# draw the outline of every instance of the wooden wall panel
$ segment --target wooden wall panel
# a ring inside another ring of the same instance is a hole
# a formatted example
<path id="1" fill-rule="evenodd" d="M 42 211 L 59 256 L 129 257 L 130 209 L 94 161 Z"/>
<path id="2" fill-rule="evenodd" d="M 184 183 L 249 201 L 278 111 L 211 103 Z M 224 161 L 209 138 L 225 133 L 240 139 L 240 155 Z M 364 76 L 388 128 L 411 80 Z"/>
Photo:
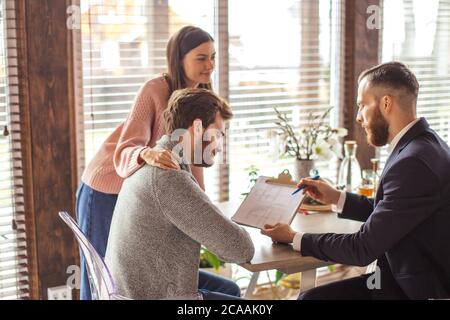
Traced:
<path id="1" fill-rule="evenodd" d="M 372 5 L 379 5 L 381 0 L 345 0 L 344 42 L 345 48 L 345 55 L 343 68 L 344 72 L 344 82 L 343 105 L 341 109 L 343 112 L 344 126 L 349 129 L 349 134 L 347 138 L 356 140 L 358 144 L 357 156 L 362 168 L 371 168 L 370 159 L 375 156 L 375 149 L 368 145 L 364 129 L 356 122 L 357 111 L 356 100 L 357 99 L 358 77 L 362 71 L 379 63 L 379 38 L 380 30 L 376 29 L 369 29 L 366 24 L 371 13 L 367 13 L 367 8 Z"/>
<path id="2" fill-rule="evenodd" d="M 58 215 L 58 211 L 64 210 L 74 214 L 77 179 L 75 120 L 75 100 L 73 78 L 73 59 L 72 30 L 67 29 L 66 24 L 67 15 L 66 10 L 72 1 L 58 0 L 17 0 L 22 13 L 25 36 L 23 46 L 27 49 L 22 51 L 22 66 L 26 66 L 26 77 L 21 82 L 22 96 L 27 97 L 22 106 L 24 114 L 27 114 L 27 134 L 24 138 L 30 157 L 26 179 L 29 183 L 27 198 L 29 218 L 35 223 L 28 232 L 34 240 L 35 255 L 33 263 L 36 269 L 37 277 L 35 284 L 40 295 L 32 298 L 47 299 L 47 287 L 64 285 L 69 275 L 66 272 L 67 266 L 79 263 L 77 246 L 70 230 L 63 224 Z"/>

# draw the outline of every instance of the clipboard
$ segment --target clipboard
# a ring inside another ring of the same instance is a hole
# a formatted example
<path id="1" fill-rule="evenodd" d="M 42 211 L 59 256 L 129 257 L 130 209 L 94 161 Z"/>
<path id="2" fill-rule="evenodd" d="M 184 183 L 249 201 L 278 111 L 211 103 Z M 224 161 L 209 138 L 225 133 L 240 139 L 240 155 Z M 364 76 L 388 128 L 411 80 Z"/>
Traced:
<path id="1" fill-rule="evenodd" d="M 267 177 L 263 176 L 259 177 L 256 183 L 231 219 L 233 221 L 239 224 L 262 229 L 265 224 L 269 224 L 282 223 L 291 224 L 297 212 L 300 207 L 305 196 L 302 192 L 292 195 L 292 193 L 296 188 L 297 183 L 293 182 L 288 170 L 284 170 L 277 178 Z"/>

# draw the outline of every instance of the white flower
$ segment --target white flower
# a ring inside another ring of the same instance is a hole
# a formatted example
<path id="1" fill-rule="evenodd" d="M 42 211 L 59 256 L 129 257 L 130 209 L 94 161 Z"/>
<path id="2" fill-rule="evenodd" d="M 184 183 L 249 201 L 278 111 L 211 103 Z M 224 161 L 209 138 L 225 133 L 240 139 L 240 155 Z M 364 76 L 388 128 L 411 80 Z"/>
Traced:
<path id="1" fill-rule="evenodd" d="M 331 149 L 331 145 L 325 141 L 323 140 L 318 140 L 314 147 L 313 148 L 313 152 L 317 157 L 318 158 L 324 160 L 329 160 L 333 157 L 333 153 Z"/>
<path id="2" fill-rule="evenodd" d="M 342 158 L 342 144 L 335 138 L 333 137 L 328 139 L 328 144 L 329 142 L 332 151 L 338 158 Z"/>
<path id="3" fill-rule="evenodd" d="M 337 132 L 338 137 L 343 137 L 347 136 L 348 132 L 349 131 L 345 128 L 339 128 L 338 127 Z"/>

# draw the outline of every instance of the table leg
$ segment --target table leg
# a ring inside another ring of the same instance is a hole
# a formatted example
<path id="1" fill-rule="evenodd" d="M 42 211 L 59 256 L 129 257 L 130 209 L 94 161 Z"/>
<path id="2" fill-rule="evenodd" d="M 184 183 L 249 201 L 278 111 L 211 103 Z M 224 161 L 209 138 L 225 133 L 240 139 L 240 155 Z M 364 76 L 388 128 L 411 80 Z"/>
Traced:
<path id="1" fill-rule="evenodd" d="M 257 283 L 259 276 L 259 272 L 254 272 L 251 277 L 249 284 L 246 290 L 244 295 L 244 299 L 250 299 L 257 284 Z"/>
<path id="2" fill-rule="evenodd" d="M 316 284 L 316 269 L 312 269 L 312 270 L 303 271 L 301 274 L 301 281 L 300 286 L 301 284 L 300 291 L 301 293 L 310 289 L 314 288 Z"/>

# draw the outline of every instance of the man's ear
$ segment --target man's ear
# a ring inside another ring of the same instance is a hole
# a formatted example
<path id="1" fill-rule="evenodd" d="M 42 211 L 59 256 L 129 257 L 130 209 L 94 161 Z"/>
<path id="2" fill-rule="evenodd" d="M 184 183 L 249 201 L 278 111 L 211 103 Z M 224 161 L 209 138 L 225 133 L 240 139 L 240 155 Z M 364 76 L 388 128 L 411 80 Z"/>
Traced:
<path id="1" fill-rule="evenodd" d="M 389 113 L 392 111 L 393 103 L 393 97 L 389 95 L 386 95 L 382 97 L 381 106 L 385 113 Z"/>

